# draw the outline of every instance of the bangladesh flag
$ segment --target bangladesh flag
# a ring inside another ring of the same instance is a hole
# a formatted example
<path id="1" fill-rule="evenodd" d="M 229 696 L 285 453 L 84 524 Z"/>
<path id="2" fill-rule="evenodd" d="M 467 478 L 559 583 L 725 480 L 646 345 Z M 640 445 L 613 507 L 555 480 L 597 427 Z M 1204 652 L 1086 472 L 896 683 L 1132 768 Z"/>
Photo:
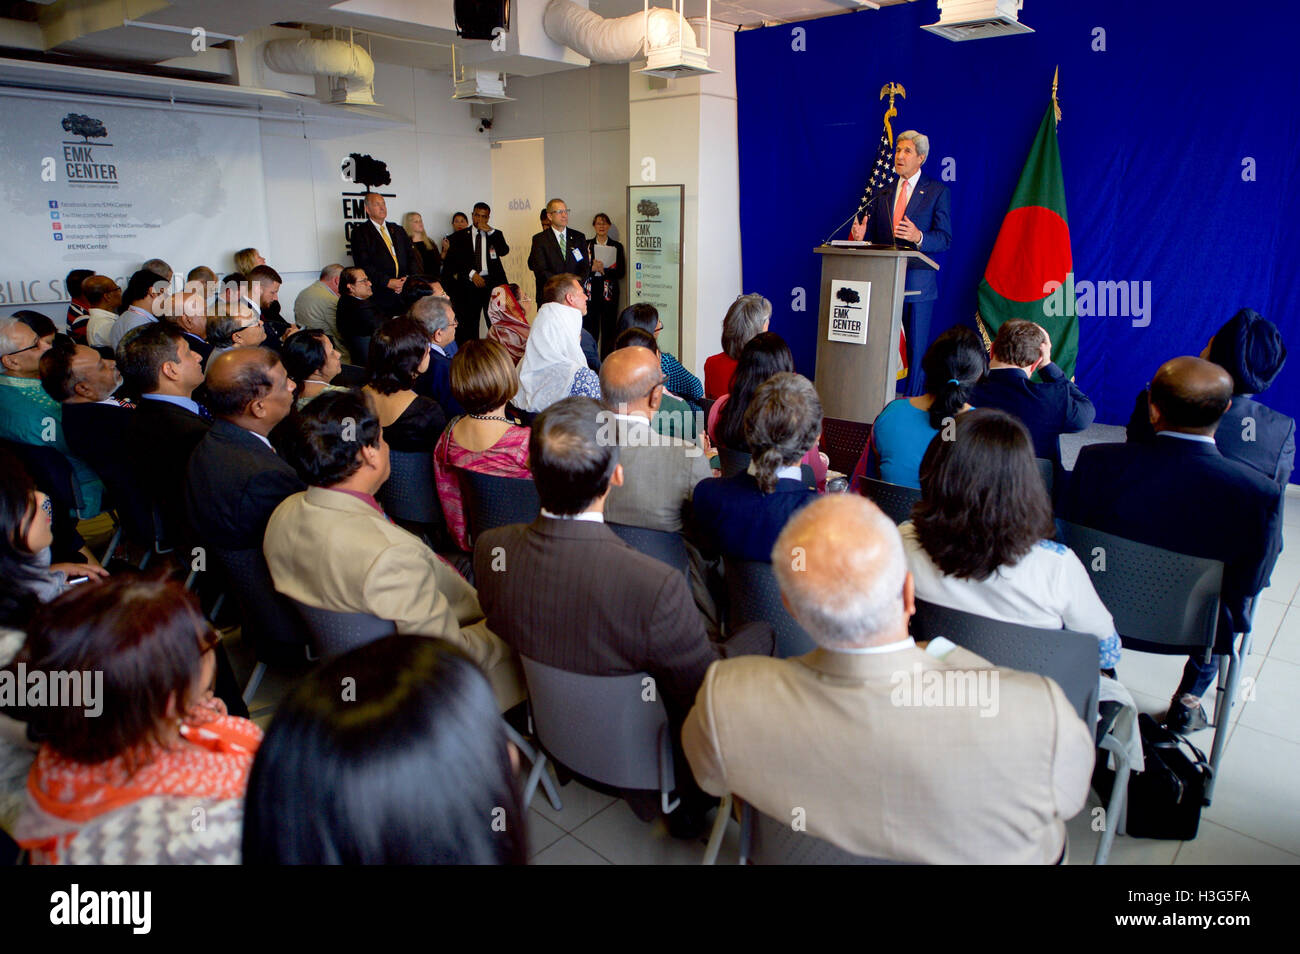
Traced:
<path id="1" fill-rule="evenodd" d="M 1002 224 L 978 293 L 980 328 L 990 341 L 1005 320 L 1025 319 L 1042 325 L 1051 336 L 1053 359 L 1069 378 L 1074 374 L 1078 350 L 1078 329 L 1072 273 L 1072 254 L 1056 125 L 1056 105 L 1054 99 L 1044 116 Z"/>

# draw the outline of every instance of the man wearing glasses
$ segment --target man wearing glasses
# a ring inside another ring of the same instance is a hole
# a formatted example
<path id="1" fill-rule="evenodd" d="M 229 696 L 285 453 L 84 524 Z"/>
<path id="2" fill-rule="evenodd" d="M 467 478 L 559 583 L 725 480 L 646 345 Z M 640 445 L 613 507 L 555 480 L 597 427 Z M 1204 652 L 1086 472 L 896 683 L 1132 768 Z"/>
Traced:
<path id="1" fill-rule="evenodd" d="M 29 446 L 52 448 L 67 457 L 80 490 L 82 517 L 91 517 L 101 512 L 102 482 L 92 469 L 71 455 L 63 434 L 61 405 L 42 388 L 39 373 L 40 358 L 51 348 L 50 343 L 39 338 L 33 329 L 16 319 L 0 317 L 0 438 Z"/>
<path id="2" fill-rule="evenodd" d="M 580 282 L 585 280 L 590 267 L 586 254 L 586 236 L 581 232 L 568 227 L 569 211 L 563 199 L 552 199 L 547 205 L 548 226 L 533 237 L 528 263 L 536 278 L 536 300 L 543 301 L 543 288 L 549 279 L 557 274 L 569 273 L 577 276 Z"/>

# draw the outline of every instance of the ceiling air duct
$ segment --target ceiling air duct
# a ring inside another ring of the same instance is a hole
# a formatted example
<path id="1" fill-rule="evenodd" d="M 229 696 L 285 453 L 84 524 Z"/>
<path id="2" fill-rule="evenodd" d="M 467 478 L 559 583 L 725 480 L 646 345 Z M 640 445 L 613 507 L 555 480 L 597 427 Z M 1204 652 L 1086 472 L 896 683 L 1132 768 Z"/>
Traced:
<path id="1" fill-rule="evenodd" d="M 1018 22 L 1018 13 L 1023 5 L 1023 0 L 937 0 L 941 19 L 935 24 L 923 25 L 923 29 L 955 42 L 1035 32 L 1031 28 Z"/>

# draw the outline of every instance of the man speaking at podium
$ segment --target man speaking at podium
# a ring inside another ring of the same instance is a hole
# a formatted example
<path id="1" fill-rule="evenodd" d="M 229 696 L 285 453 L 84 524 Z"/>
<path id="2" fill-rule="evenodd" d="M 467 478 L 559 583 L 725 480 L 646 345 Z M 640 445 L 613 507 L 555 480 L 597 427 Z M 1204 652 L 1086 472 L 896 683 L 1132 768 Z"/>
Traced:
<path id="1" fill-rule="evenodd" d="M 929 137 L 909 129 L 898 136 L 895 154 L 896 183 L 875 195 L 868 203 L 864 220 L 854 222 L 849 232 L 852 240 L 919 250 L 929 255 L 948 250 L 951 240 L 951 199 L 946 185 L 920 172 L 929 152 Z M 937 273 L 909 259 L 906 280 L 906 297 L 902 317 L 908 351 L 908 373 L 905 389 L 907 397 L 923 394 L 920 364 L 930 339 L 930 323 L 937 292 Z"/>

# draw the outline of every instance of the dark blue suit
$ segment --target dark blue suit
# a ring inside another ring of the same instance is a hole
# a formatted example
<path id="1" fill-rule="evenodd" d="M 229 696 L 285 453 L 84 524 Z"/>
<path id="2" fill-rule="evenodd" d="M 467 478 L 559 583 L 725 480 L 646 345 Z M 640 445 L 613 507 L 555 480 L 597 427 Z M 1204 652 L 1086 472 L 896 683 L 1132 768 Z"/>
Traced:
<path id="1" fill-rule="evenodd" d="M 866 239 L 873 243 L 915 249 L 930 255 L 948 250 L 951 243 L 951 197 L 946 185 L 921 173 L 907 204 L 905 214 L 923 234 L 919 246 L 896 239 L 893 234 L 893 208 L 897 193 L 897 184 L 874 197 L 867 207 L 869 218 Z M 906 291 L 910 293 L 905 300 L 903 319 L 908 345 L 909 371 L 905 392 L 911 397 L 924 393 L 919 362 L 930 342 L 930 321 L 938 291 L 937 273 L 915 260 L 909 260 L 906 277 Z"/>
<path id="2" fill-rule="evenodd" d="M 1089 398 L 1067 379 L 1057 364 L 1050 363 L 1039 369 L 1042 382 L 1034 382 L 1019 368 L 1002 368 L 990 370 L 972 391 L 970 402 L 975 407 L 999 408 L 1019 418 L 1029 431 L 1034 442 L 1035 456 L 1052 461 L 1059 472 L 1061 465 L 1058 436 L 1063 433 L 1074 433 L 1086 429 L 1095 419 L 1095 409 Z"/>
<path id="3" fill-rule="evenodd" d="M 708 478 L 695 485 L 693 507 L 702 547 L 712 555 L 716 553 L 741 560 L 770 562 L 772 548 L 791 514 L 817 498 L 817 492 L 794 479 L 780 479 L 773 493 L 763 494 L 753 476 L 743 472 L 728 478 Z"/>
<path id="4" fill-rule="evenodd" d="M 438 402 L 448 420 L 455 416 L 464 414 L 465 410 L 454 397 L 451 389 L 450 378 L 451 357 L 431 348 L 429 368 L 417 378 L 414 389 L 417 393 L 431 398 Z"/>
<path id="5" fill-rule="evenodd" d="M 1276 485 L 1245 464 L 1225 458 L 1213 444 L 1163 434 L 1149 444 L 1096 444 L 1082 448 L 1068 491 L 1065 517 L 1072 522 L 1177 552 L 1221 561 L 1225 564 L 1217 651 L 1226 651 L 1232 633 L 1248 628 L 1250 603 L 1269 577 L 1276 556 L 1269 544 L 1270 522 L 1278 505 Z M 1217 674 L 1217 662 L 1207 666 L 1194 659 L 1188 665 L 1178 692 L 1202 696 Z"/>

